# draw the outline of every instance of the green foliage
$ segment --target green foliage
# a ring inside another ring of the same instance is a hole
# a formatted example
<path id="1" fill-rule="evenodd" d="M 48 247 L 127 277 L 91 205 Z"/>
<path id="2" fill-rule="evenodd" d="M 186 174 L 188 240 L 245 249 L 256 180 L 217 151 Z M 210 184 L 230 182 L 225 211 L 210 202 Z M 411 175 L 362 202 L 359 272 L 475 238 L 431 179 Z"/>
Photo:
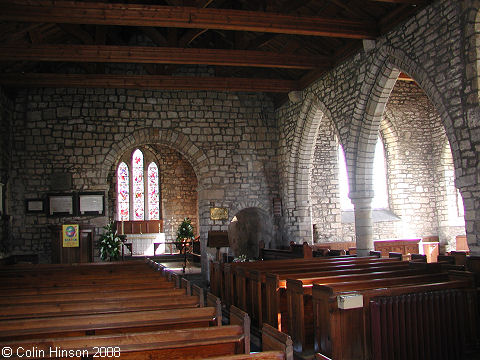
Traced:
<path id="1" fill-rule="evenodd" d="M 176 240 L 177 242 L 181 242 L 185 239 L 189 240 L 194 238 L 193 226 L 191 225 L 191 221 L 187 216 L 178 227 Z"/>
<path id="2" fill-rule="evenodd" d="M 122 241 L 122 236 L 117 234 L 115 223 L 111 222 L 104 227 L 105 231 L 101 236 L 99 241 L 100 255 L 102 260 L 115 261 L 120 258 L 120 245 Z"/>

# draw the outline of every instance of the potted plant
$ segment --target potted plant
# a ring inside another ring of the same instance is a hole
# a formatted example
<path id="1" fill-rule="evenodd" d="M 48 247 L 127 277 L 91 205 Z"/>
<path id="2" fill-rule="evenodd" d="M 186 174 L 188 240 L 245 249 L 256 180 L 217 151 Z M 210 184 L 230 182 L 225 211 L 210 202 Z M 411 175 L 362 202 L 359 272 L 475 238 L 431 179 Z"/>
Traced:
<path id="1" fill-rule="evenodd" d="M 191 224 L 191 220 L 187 217 L 186 217 L 179 226 L 177 232 L 176 242 L 177 242 L 176 246 L 180 251 L 183 249 L 184 245 L 185 242 L 194 239 L 194 236 L 193 227 Z"/>
<path id="2" fill-rule="evenodd" d="M 102 260 L 115 261 L 120 258 L 120 245 L 122 242 L 124 235 L 118 235 L 116 229 L 115 222 L 111 222 L 104 227 L 105 231 L 101 236 L 99 241 L 100 255 Z"/>

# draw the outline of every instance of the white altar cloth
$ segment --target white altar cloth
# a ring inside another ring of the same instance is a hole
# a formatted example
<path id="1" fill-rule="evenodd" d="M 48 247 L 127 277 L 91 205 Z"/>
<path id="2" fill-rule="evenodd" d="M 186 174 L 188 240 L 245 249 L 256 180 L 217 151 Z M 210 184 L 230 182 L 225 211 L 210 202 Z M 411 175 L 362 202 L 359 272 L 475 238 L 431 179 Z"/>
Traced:
<path id="1" fill-rule="evenodd" d="M 132 243 L 132 251 L 133 255 L 138 255 L 151 256 L 158 254 L 165 254 L 165 233 L 146 233 L 144 234 L 127 234 L 126 237 L 127 237 L 126 242 L 128 243 Z M 154 253 L 154 243 L 158 243 L 160 244 L 156 250 L 155 254 Z"/>

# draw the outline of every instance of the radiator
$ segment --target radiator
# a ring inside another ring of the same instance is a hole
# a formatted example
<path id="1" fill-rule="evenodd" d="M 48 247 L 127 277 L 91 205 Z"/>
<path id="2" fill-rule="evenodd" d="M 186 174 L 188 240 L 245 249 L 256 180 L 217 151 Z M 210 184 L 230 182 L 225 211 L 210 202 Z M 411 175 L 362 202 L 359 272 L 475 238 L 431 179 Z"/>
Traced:
<path id="1" fill-rule="evenodd" d="M 446 290 L 428 293 L 418 293 L 387 297 L 376 298 L 370 301 L 371 340 L 372 360 L 388 360 L 392 359 L 405 360 L 419 359 L 424 360 L 447 360 L 461 359 L 464 351 L 468 319 L 469 315 L 465 291 L 459 290 Z"/>

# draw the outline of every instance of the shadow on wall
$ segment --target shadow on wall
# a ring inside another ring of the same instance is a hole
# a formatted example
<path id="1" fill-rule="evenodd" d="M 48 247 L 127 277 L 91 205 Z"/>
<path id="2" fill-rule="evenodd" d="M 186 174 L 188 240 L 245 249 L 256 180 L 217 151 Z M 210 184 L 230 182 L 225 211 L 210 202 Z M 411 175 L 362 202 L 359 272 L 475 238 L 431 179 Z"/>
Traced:
<path id="1" fill-rule="evenodd" d="M 273 239 L 273 227 L 272 220 L 268 214 L 263 210 L 259 208 L 246 208 L 237 213 L 233 218 L 228 228 L 228 235 L 230 244 L 230 248 L 236 258 L 241 255 L 245 255 L 249 259 L 258 258 L 259 254 L 259 244 L 261 240 L 265 244 L 265 248 L 268 248 Z"/>

